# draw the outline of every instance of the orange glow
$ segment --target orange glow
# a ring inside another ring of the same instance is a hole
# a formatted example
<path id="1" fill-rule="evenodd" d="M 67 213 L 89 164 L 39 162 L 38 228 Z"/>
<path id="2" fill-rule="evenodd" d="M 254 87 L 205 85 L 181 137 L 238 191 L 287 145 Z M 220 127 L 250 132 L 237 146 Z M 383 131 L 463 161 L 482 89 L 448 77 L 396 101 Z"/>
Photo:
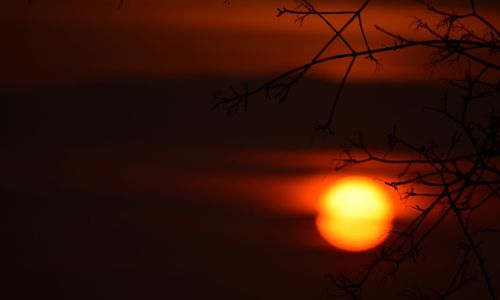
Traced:
<path id="1" fill-rule="evenodd" d="M 390 200 L 384 190 L 369 179 L 361 177 L 348 177 L 338 181 L 326 190 L 320 200 L 318 214 L 316 221 L 317 227 L 324 239 L 337 248 L 349 251 L 364 251 L 379 245 L 387 236 L 392 226 L 392 222 L 394 215 L 394 209 Z"/>
<path id="2" fill-rule="evenodd" d="M 1 35 L 2 49 L 3 56 L 10 59 L 2 61 L 3 73 L 0 82 L 1 87 L 22 87 L 84 83 L 117 78 L 153 78 L 208 77 L 265 78 L 309 62 L 331 37 L 332 32 L 320 18 L 309 17 L 302 26 L 294 22 L 295 16 L 276 17 L 276 8 L 286 6 L 293 7 L 293 3 L 285 4 L 283 0 L 249 1 L 231 1 L 231 5 L 223 5 L 224 1 L 181 1 L 167 0 L 125 1 L 123 9 L 117 9 L 117 1 L 34 1 L 28 10 L 25 1 L 3 1 L 0 19 L 8 30 Z M 377 55 L 382 63 L 379 67 L 369 60 L 358 60 L 349 77 L 349 82 L 403 82 L 435 84 L 435 78 L 449 77 L 449 69 L 433 68 L 433 78 L 429 78 L 429 70 L 421 66 L 428 62 L 429 51 L 416 48 Z M 412 16 L 420 16 L 431 24 L 440 21 L 419 4 L 385 3 L 371 3 L 364 16 L 365 30 L 373 49 L 392 44 L 393 39 L 375 29 L 375 24 L 395 33 L 417 40 L 429 37 L 424 30 L 414 32 L 408 28 L 413 21 Z M 324 80 L 337 81 L 343 77 L 348 59 L 314 66 L 306 75 Z M 342 34 L 358 52 L 365 48 L 359 29 L 354 26 Z M 344 0 L 318 4 L 321 10 L 352 10 L 360 3 Z M 336 41 L 324 56 L 349 52 L 341 41 Z M 329 17 L 330 23 L 340 29 L 348 16 Z M 484 12 L 489 20 L 499 20 L 499 14 L 494 8 Z"/>

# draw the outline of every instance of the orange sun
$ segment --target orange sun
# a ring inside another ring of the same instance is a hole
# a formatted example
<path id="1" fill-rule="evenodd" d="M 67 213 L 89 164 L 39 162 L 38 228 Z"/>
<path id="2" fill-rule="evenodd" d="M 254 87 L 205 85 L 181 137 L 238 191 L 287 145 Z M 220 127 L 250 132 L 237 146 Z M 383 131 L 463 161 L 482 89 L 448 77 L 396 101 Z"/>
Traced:
<path id="1" fill-rule="evenodd" d="M 362 177 L 347 177 L 336 182 L 324 192 L 320 200 L 316 222 L 318 230 L 325 239 L 331 244 L 337 248 L 349 251 L 363 251 L 375 247 L 384 241 L 392 227 L 392 222 L 394 215 L 394 209 L 392 203 L 383 188 L 373 182 L 373 180 Z"/>

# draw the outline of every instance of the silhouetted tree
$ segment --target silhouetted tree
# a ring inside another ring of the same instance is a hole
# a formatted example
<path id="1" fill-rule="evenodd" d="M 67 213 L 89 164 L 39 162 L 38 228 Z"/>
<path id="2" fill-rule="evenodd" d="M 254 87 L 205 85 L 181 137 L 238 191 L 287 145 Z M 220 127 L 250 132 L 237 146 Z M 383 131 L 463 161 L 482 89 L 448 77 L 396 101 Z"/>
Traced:
<path id="1" fill-rule="evenodd" d="M 299 23 L 310 17 L 319 18 L 331 31 L 331 37 L 309 62 L 285 72 L 254 88 L 237 89 L 231 88 L 229 95 L 218 98 L 218 104 L 231 112 L 246 108 L 251 97 L 262 92 L 269 98 L 285 101 L 294 85 L 316 66 L 331 61 L 346 59 L 349 63 L 338 87 L 326 120 L 319 125 L 318 129 L 332 132 L 337 103 L 341 100 L 343 88 L 349 78 L 353 65 L 362 58 L 366 58 L 379 65 L 378 55 L 382 53 L 418 47 L 431 49 L 430 63 L 434 66 L 450 66 L 461 79 L 449 80 L 441 104 L 430 109 L 443 116 L 443 122 L 450 122 L 458 128 L 447 143 L 418 145 L 399 135 L 396 130 L 387 135 L 388 152 L 382 156 L 377 155 L 364 144 L 362 137 L 350 142 L 336 162 L 336 171 L 356 165 L 375 162 L 400 166 L 401 171 L 393 181 L 383 181 L 399 192 L 402 200 L 407 201 L 418 213 L 402 230 L 394 230 L 391 237 L 377 250 L 372 261 L 359 277 L 353 278 L 342 275 L 334 277 L 330 297 L 335 298 L 349 297 L 360 300 L 363 286 L 371 279 L 375 270 L 383 266 L 388 275 L 395 274 L 406 260 L 416 260 L 425 242 L 446 219 L 453 218 L 466 243 L 462 247 L 463 257 L 445 289 L 431 291 L 436 298 L 444 299 L 453 295 L 473 279 L 468 272 L 469 261 L 473 261 L 479 268 L 481 275 L 491 299 L 496 299 L 496 291 L 478 239 L 482 235 L 500 233 L 500 228 L 493 227 L 475 228 L 471 216 L 484 207 L 486 203 L 500 200 L 500 170 L 498 166 L 500 155 L 499 131 L 500 127 L 500 67 L 498 54 L 500 50 L 500 33 L 493 23 L 481 15 L 474 0 L 469 0 L 466 14 L 442 9 L 429 1 L 423 0 L 417 1 L 440 19 L 433 25 L 416 16 L 411 26 L 414 30 L 423 31 L 428 38 L 414 40 L 410 34 L 395 33 L 374 24 L 376 29 L 390 38 L 393 44 L 375 48 L 366 33 L 364 17 L 373 0 L 366 0 L 358 7 L 352 11 L 319 10 L 310 1 L 302 0 L 293 8 L 278 8 L 278 16 L 295 15 Z M 346 29 L 357 26 L 363 49 L 356 49 L 352 40 L 345 37 Z M 343 43 L 349 51 L 331 56 L 326 54 L 335 41 Z M 342 26 L 336 27 L 331 20 L 339 15 L 350 16 Z M 395 155 L 397 149 L 411 153 L 407 158 Z M 424 298 L 419 294 L 410 296 L 414 298 Z"/>

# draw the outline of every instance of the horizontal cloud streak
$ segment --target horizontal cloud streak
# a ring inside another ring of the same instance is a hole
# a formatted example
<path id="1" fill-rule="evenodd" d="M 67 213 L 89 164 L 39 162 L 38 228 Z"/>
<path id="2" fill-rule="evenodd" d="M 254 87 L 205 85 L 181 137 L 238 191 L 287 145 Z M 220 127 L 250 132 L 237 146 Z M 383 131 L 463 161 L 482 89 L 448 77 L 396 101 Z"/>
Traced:
<path id="1" fill-rule="evenodd" d="M 4 9 L 1 24 L 3 69 L 2 86 L 28 86 L 50 84 L 64 84 L 114 78 L 133 78 L 143 76 L 190 76 L 199 75 L 248 77 L 278 72 L 307 62 L 329 37 L 330 31 L 321 21 L 311 18 L 307 19 L 302 26 L 294 22 L 294 17 L 275 18 L 275 9 L 288 3 L 283 1 L 269 2 L 257 2 L 237 1 L 226 7 L 221 1 L 178 3 L 177 1 L 136 3 L 131 2 L 119 10 L 111 2 L 98 4 L 90 2 L 84 5 L 75 1 L 62 4 L 44 1 L 30 5 L 11 4 Z M 381 55 L 383 64 L 380 71 L 369 61 L 356 65 L 350 80 L 369 82 L 404 82 L 428 79 L 427 70 L 421 67 L 425 63 L 428 52 L 419 50 L 411 50 L 402 54 Z M 366 27 L 374 48 L 392 41 L 373 29 L 373 25 L 377 24 L 394 32 L 406 33 L 414 15 L 430 15 L 422 9 L 406 6 L 391 6 L 374 2 L 373 8 L 367 10 L 365 18 Z M 319 67 L 313 74 L 336 81 L 343 73 L 344 61 Z M 357 30 L 346 31 L 346 38 L 360 40 Z M 330 54 L 347 51 L 343 45 L 338 44 Z M 346 20 L 339 18 L 331 21 L 338 27 Z M 362 49 L 363 45 L 355 41 L 352 46 Z M 437 73 L 435 79 L 443 74 Z M 382 17 L 391 14 L 391 18 Z"/>

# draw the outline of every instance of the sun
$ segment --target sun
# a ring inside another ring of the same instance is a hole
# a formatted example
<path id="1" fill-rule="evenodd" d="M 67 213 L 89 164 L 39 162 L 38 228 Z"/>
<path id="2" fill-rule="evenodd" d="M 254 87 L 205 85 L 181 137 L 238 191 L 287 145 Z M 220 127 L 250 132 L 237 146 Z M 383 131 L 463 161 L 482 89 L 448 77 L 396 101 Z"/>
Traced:
<path id="1" fill-rule="evenodd" d="M 343 250 L 352 251 L 364 251 L 372 248 L 378 245 L 384 241 L 392 227 L 392 222 L 394 215 L 394 209 L 389 197 L 383 188 L 372 180 L 364 177 L 347 177 L 337 181 L 324 192 L 319 202 L 318 212 L 316 223 L 318 229 L 323 238 L 335 247 Z"/>

